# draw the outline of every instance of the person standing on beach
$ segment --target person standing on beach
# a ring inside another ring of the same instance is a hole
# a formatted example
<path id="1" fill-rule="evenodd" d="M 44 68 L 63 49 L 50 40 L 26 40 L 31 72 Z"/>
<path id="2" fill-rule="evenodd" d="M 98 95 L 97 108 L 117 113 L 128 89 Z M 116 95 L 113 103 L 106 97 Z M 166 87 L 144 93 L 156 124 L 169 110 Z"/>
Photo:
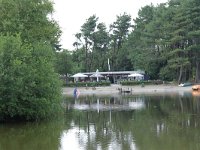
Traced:
<path id="1" fill-rule="evenodd" d="M 78 98 L 78 97 L 80 93 L 78 89 L 77 88 L 76 86 L 73 92 L 74 98 Z"/>

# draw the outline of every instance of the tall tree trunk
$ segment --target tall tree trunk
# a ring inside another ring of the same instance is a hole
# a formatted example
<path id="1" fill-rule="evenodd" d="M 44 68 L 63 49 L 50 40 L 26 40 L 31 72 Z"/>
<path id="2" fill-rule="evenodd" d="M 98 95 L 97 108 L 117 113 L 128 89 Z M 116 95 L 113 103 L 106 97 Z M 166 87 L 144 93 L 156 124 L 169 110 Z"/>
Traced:
<path id="1" fill-rule="evenodd" d="M 88 44 L 86 39 L 85 43 L 86 41 L 85 50 L 85 70 L 87 73 L 88 69 Z"/>
<path id="2" fill-rule="evenodd" d="M 92 65 L 93 60 L 92 62 L 93 56 L 93 54 L 89 53 L 88 54 L 87 68 L 87 72 L 91 72 L 92 67 L 93 63 Z"/>
<path id="3" fill-rule="evenodd" d="M 199 81 L 199 76 L 200 68 L 199 70 L 200 64 L 199 66 L 199 61 L 196 61 L 196 68 L 195 81 L 197 84 Z"/>
<path id="4" fill-rule="evenodd" d="M 105 58 L 104 60 L 105 56 L 104 58 L 103 53 L 101 50 L 100 54 L 101 58 L 102 61 L 99 62 L 101 62 L 99 67 L 103 70 L 101 71 L 104 71 L 104 66 Z"/>
<path id="5" fill-rule="evenodd" d="M 114 43 L 114 49 L 112 50 L 114 50 L 112 62 L 113 62 L 112 69 L 114 71 L 116 71 L 116 43 Z"/>
<path id="6" fill-rule="evenodd" d="M 183 72 L 183 66 L 181 65 L 179 74 L 178 83 L 179 84 L 180 84 Z"/>
<path id="7" fill-rule="evenodd" d="M 110 62 L 111 66 L 110 68 L 111 68 L 110 72 L 111 70 L 114 71 L 115 69 L 115 62 L 116 56 L 115 58 L 115 54 L 114 52 L 111 56 Z"/>

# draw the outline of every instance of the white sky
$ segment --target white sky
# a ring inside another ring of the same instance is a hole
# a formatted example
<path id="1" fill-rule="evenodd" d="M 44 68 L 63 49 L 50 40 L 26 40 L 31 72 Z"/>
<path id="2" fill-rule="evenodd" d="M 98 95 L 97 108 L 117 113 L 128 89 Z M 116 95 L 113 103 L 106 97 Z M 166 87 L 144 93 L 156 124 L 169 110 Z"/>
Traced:
<path id="1" fill-rule="evenodd" d="M 107 27 L 115 21 L 116 21 L 116 16 L 124 13 L 125 12 L 133 17 L 132 18 L 132 19 L 137 17 L 137 14 L 140 8 L 144 6 L 152 4 L 156 6 L 157 4 L 166 2 L 169 0 L 53 0 L 54 2 L 54 6 L 55 12 L 53 16 L 54 18 L 58 23 L 61 28 L 62 32 L 61 41 L 62 48 L 64 48 L 70 50 L 74 49 L 72 45 L 75 41 L 75 39 L 74 35 L 80 31 L 81 26 L 85 23 L 88 18 L 94 14 L 99 18 L 98 22 L 104 22 L 107 26 Z"/>

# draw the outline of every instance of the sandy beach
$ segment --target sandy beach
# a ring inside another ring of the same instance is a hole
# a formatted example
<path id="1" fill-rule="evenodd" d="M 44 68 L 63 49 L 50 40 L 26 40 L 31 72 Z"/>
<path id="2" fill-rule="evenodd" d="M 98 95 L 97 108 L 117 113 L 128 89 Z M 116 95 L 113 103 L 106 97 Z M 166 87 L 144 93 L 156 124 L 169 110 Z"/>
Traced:
<path id="1" fill-rule="evenodd" d="M 85 87 L 78 87 L 78 92 L 79 90 L 80 95 L 94 95 L 92 94 L 99 95 L 111 95 L 118 94 L 120 93 L 118 89 L 121 88 L 124 90 L 130 91 L 132 95 L 136 94 L 145 93 L 149 94 L 154 93 L 152 94 L 159 93 L 166 93 L 168 92 L 173 93 L 177 93 L 192 92 L 192 86 L 180 87 L 177 85 L 147 85 L 143 87 L 139 86 L 123 86 L 115 84 L 115 85 L 108 86 L 102 87 L 96 87 L 96 89 L 94 89 L 91 87 L 90 86 L 87 90 Z M 63 95 L 73 96 L 74 87 L 64 87 L 63 90 Z"/>

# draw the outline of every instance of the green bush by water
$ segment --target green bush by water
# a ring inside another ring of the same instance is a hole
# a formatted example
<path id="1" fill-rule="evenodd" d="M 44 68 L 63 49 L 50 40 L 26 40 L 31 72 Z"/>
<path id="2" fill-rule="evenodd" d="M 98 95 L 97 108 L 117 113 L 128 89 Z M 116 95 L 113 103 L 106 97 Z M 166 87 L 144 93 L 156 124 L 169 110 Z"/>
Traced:
<path id="1" fill-rule="evenodd" d="M 66 84 L 63 86 L 72 87 L 89 87 L 104 86 L 110 86 L 111 83 L 107 81 L 101 81 L 99 82 L 79 82 L 73 83 L 75 82 L 71 83 L 67 83 L 67 86 Z"/>
<path id="2" fill-rule="evenodd" d="M 57 74 L 54 72 L 52 60 L 53 58 L 53 51 L 48 44 L 39 43 L 32 45 L 26 45 L 22 44 L 21 39 L 18 35 L 17 37 L 11 36 L 0 36 L 0 100 L 0 121 L 21 120 L 39 120 L 48 118 L 53 116 L 61 110 L 60 102 L 61 100 L 61 85 Z"/>
<path id="3" fill-rule="evenodd" d="M 151 80 L 145 81 L 147 80 L 142 80 L 140 81 L 121 81 L 120 84 L 126 86 L 141 85 L 150 85 L 159 84 L 163 84 L 163 81 L 159 80 Z"/>

